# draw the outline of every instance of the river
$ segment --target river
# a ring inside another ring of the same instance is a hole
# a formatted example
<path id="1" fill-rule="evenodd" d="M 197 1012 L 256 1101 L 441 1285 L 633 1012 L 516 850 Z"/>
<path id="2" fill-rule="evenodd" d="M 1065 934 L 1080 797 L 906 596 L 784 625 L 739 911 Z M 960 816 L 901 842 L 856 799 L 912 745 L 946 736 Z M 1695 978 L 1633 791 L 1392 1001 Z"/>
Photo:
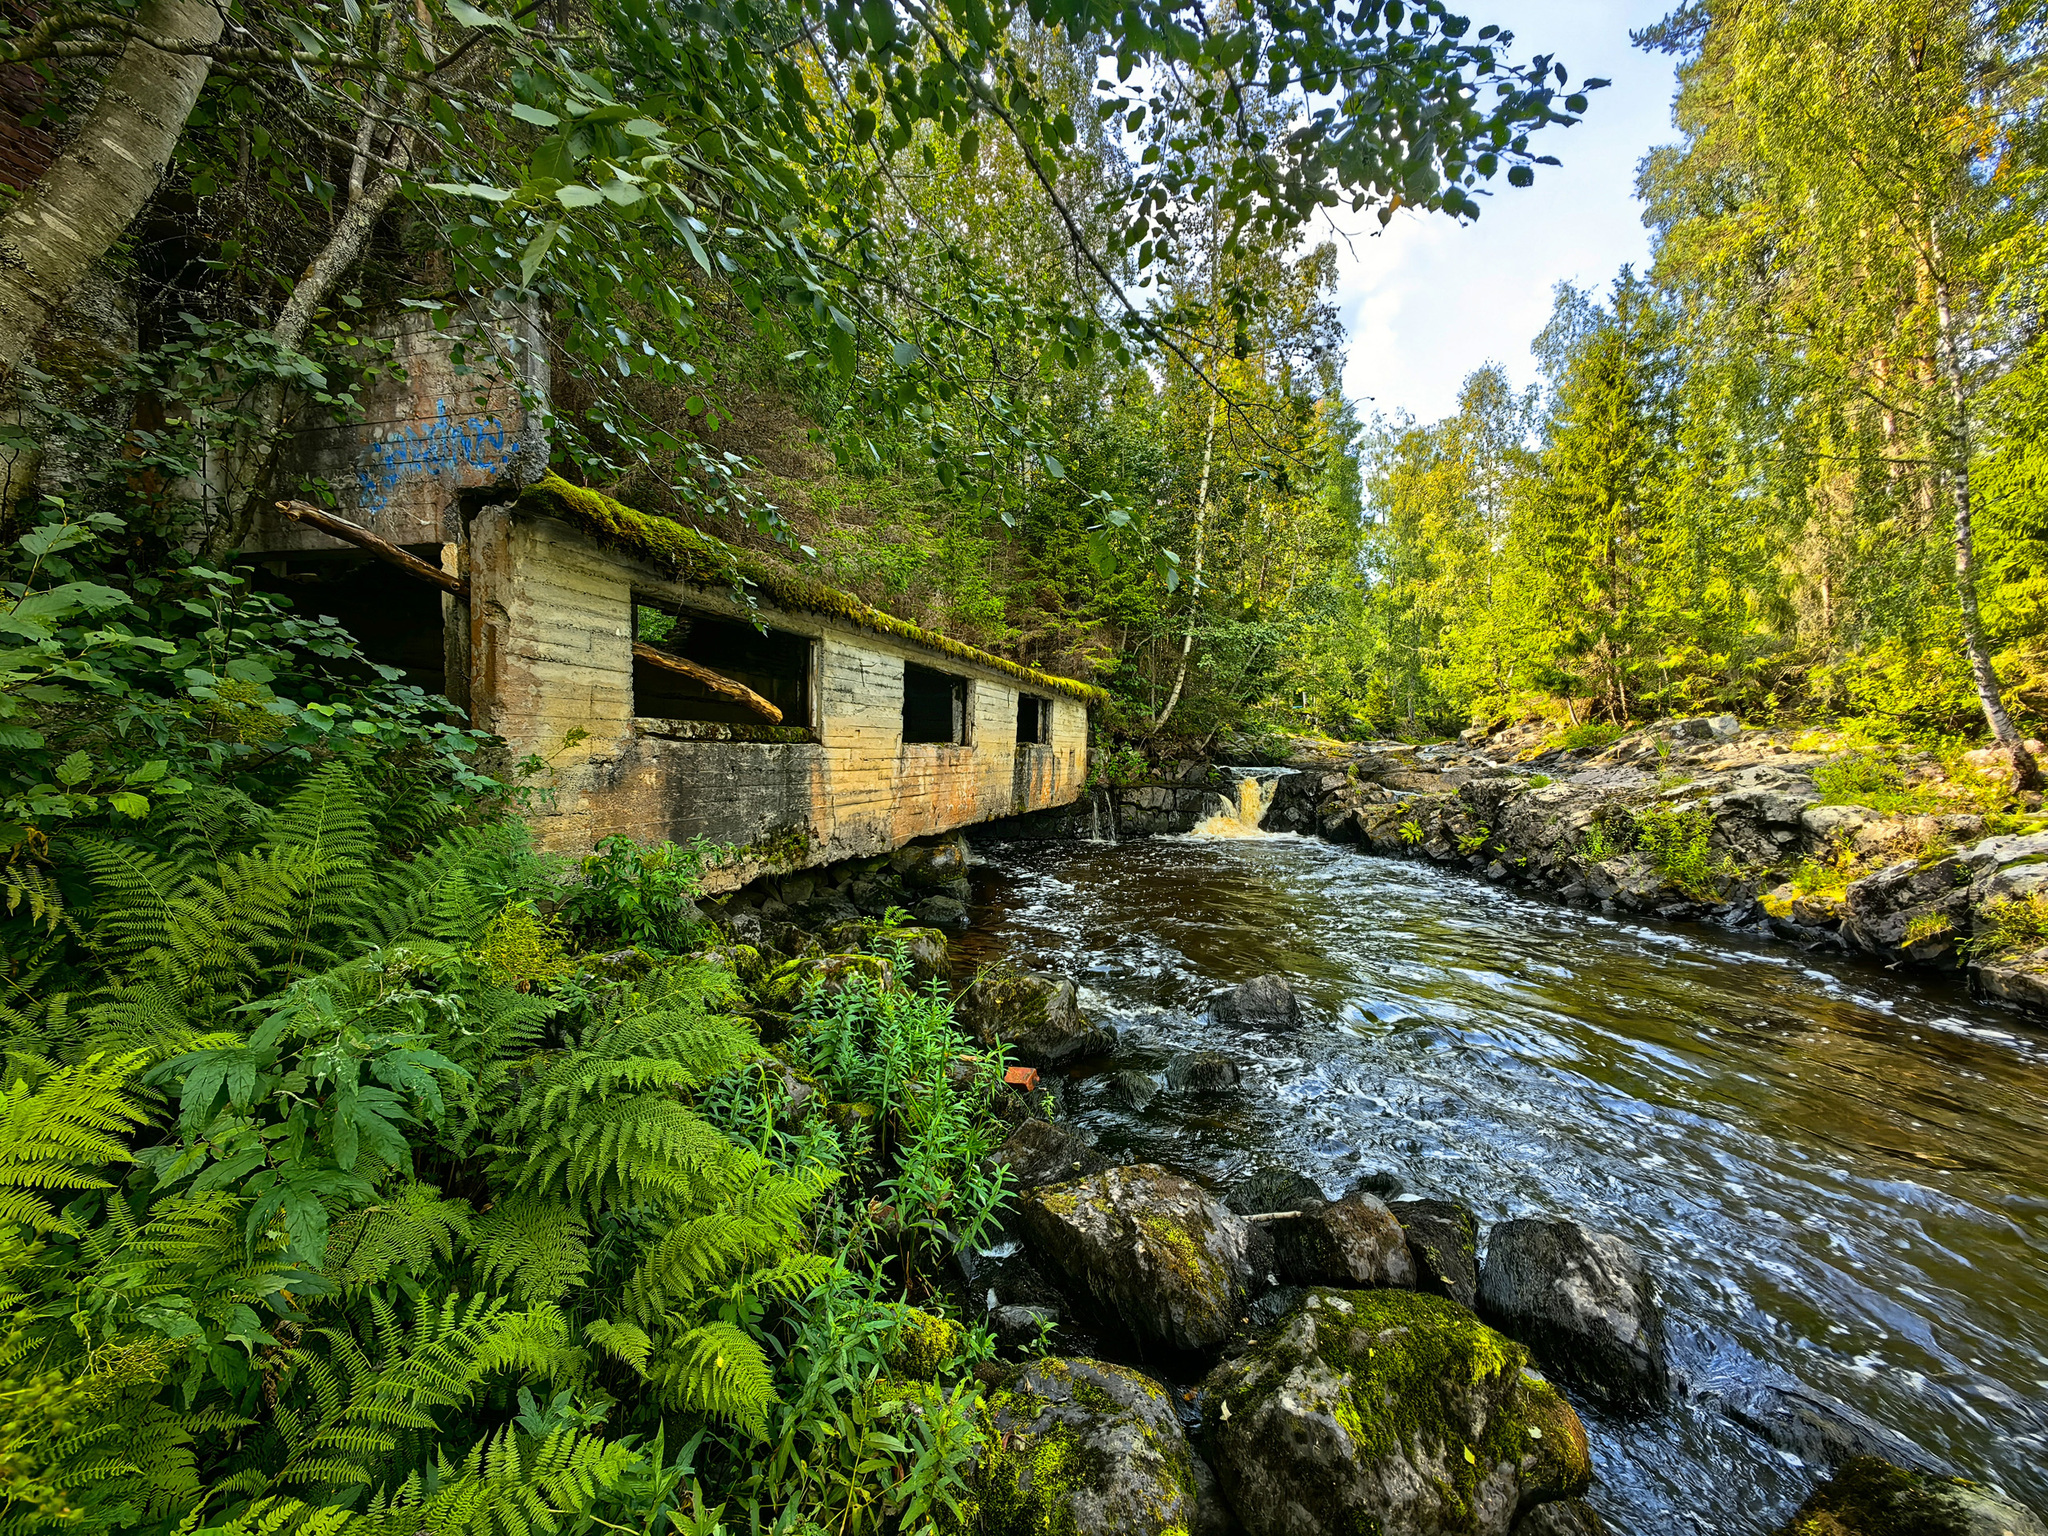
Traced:
<path id="1" fill-rule="evenodd" d="M 1084 1067 L 1078 1119 L 1121 1159 L 1164 1163 L 1222 1187 L 1260 1162 L 1300 1168 L 1336 1194 L 1363 1172 L 1393 1170 L 1412 1194 L 1462 1198 L 1486 1222 L 1556 1212 L 1622 1235 L 1650 1257 L 1661 1284 L 1679 1386 L 1667 1411 L 1632 1421 L 1581 1409 L 1595 1446 L 1595 1504 L 1619 1533 L 1767 1533 L 1787 1518 L 1813 1476 L 1723 1417 L 1711 1394 L 1742 1383 L 1795 1381 L 1849 1401 L 1951 1465 L 2048 1513 L 2048 1036 L 1970 1000 L 1958 986 L 1699 926 L 1585 912 L 1432 868 L 1288 835 L 980 846 L 967 959 L 1010 953 L 1079 981 L 1083 1005 L 1119 1031 L 1118 1066 L 1161 1066 L 1174 1049 L 1218 1047 L 1244 1064 L 1243 1089 L 1207 1099 L 1163 1092 L 1141 1115 L 1115 1108 Z M 1308 1018 L 1298 1032 L 1251 1035 L 1208 1022 L 1205 1005 L 1219 988 L 1270 971 L 1292 978 Z"/>

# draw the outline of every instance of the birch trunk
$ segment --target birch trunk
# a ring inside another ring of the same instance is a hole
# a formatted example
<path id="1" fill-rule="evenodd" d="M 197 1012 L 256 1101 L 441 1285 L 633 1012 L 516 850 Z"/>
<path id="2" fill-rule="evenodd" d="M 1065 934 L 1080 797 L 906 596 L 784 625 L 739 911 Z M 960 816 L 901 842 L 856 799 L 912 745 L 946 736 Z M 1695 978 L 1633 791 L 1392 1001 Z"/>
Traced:
<path id="1" fill-rule="evenodd" d="M 27 355 L 36 336 L 99 259 L 125 231 L 159 183 L 211 67 L 205 54 L 167 54 L 138 40 L 130 43 L 107 75 L 96 103 L 72 143 L 0 221 L 0 373 L 11 374 Z M 157 37 L 208 45 L 219 39 L 224 12 L 213 0 L 143 0 L 136 23 Z"/>

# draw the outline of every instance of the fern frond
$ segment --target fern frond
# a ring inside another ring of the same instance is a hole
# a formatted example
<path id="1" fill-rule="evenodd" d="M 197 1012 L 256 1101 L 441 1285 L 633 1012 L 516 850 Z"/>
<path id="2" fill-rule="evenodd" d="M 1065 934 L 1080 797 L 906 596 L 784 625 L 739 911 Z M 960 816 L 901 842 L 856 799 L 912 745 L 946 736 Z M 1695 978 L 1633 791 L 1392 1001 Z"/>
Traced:
<path id="1" fill-rule="evenodd" d="M 335 1219 L 329 1230 L 327 1275 L 349 1292 L 381 1282 L 396 1270 L 421 1277 L 433 1259 L 451 1260 L 457 1243 L 470 1232 L 471 1212 L 466 1200 L 442 1199 L 437 1188 L 409 1182 L 374 1205 L 355 1209 Z"/>
<path id="2" fill-rule="evenodd" d="M 36 1232 L 53 1232 L 64 1226 L 54 1206 L 39 1191 L 108 1188 L 100 1172 L 109 1165 L 131 1161 L 124 1137 L 148 1117 L 130 1085 L 134 1058 L 118 1057 L 53 1069 L 32 1086 L 26 1077 L 17 1077 L 0 1091 L 0 1221 L 25 1226 Z"/>
<path id="3" fill-rule="evenodd" d="M 555 1300 L 580 1283 L 590 1267 L 587 1224 L 572 1208 L 555 1198 L 515 1194 L 497 1203 L 475 1222 L 467 1252 L 477 1266 L 478 1278 L 485 1286 L 502 1286 L 520 1301 Z"/>
<path id="4" fill-rule="evenodd" d="M 757 1342 L 736 1326 L 719 1322 L 688 1329 L 665 1346 L 655 1358 L 647 1375 L 662 1389 L 664 1399 L 673 1407 L 698 1411 L 726 1419 L 759 1434 L 768 1410 L 780 1401 L 774 1390 L 770 1365 Z"/>
<path id="5" fill-rule="evenodd" d="M 584 1324 L 584 1336 L 589 1342 L 628 1366 L 638 1374 L 645 1375 L 646 1364 L 654 1346 L 647 1332 L 635 1324 L 598 1319 Z"/>

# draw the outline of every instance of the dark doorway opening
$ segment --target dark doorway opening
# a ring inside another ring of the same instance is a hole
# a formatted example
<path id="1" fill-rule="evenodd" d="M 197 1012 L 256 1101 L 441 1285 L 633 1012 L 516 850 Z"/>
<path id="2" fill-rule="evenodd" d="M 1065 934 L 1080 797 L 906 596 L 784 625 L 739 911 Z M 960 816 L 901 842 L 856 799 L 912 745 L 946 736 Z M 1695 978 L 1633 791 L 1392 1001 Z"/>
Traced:
<path id="1" fill-rule="evenodd" d="M 810 727 L 811 638 L 779 629 L 757 630 L 750 624 L 686 610 L 635 604 L 635 639 L 746 685 L 782 710 L 782 727 Z M 635 716 L 757 726 L 770 724 L 763 715 L 729 699 L 719 697 L 691 679 L 637 659 L 634 663 L 634 710 Z"/>
<path id="2" fill-rule="evenodd" d="M 1019 694 L 1016 739 L 1019 744 L 1045 744 L 1050 742 L 1052 703 L 1049 699 L 1027 694 Z"/>
<path id="3" fill-rule="evenodd" d="M 906 661 L 904 674 L 903 741 L 908 744 L 965 744 L 967 680 Z"/>

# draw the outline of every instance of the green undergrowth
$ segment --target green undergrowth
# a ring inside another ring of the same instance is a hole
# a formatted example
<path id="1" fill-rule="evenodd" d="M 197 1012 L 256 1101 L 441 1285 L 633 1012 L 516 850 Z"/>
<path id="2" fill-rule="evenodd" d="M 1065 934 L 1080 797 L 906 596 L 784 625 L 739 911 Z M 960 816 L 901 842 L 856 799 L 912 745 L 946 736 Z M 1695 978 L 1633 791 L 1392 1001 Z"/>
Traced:
<path id="1" fill-rule="evenodd" d="M 937 1285 L 955 1240 L 983 1230 L 1008 1196 L 983 1159 L 1000 1138 L 1001 1055 L 974 1052 L 939 985 L 909 989 L 911 934 L 870 926 L 849 936 L 880 952 L 772 1007 L 753 990 L 782 957 L 717 943 L 694 905 L 708 850 L 610 840 L 582 861 L 543 856 L 492 796 L 425 837 L 392 804 L 415 791 L 350 758 L 328 757 L 274 794 L 199 785 L 142 818 L 75 826 L 47 847 L 63 905 L 1 918 L 0 1279 L 11 1304 L 0 1340 L 0 1522 L 10 1532 L 487 1532 L 535 1530 L 923 1532 L 954 1523 L 980 1441 L 968 1372 L 989 1341 L 948 1315 Z"/>

